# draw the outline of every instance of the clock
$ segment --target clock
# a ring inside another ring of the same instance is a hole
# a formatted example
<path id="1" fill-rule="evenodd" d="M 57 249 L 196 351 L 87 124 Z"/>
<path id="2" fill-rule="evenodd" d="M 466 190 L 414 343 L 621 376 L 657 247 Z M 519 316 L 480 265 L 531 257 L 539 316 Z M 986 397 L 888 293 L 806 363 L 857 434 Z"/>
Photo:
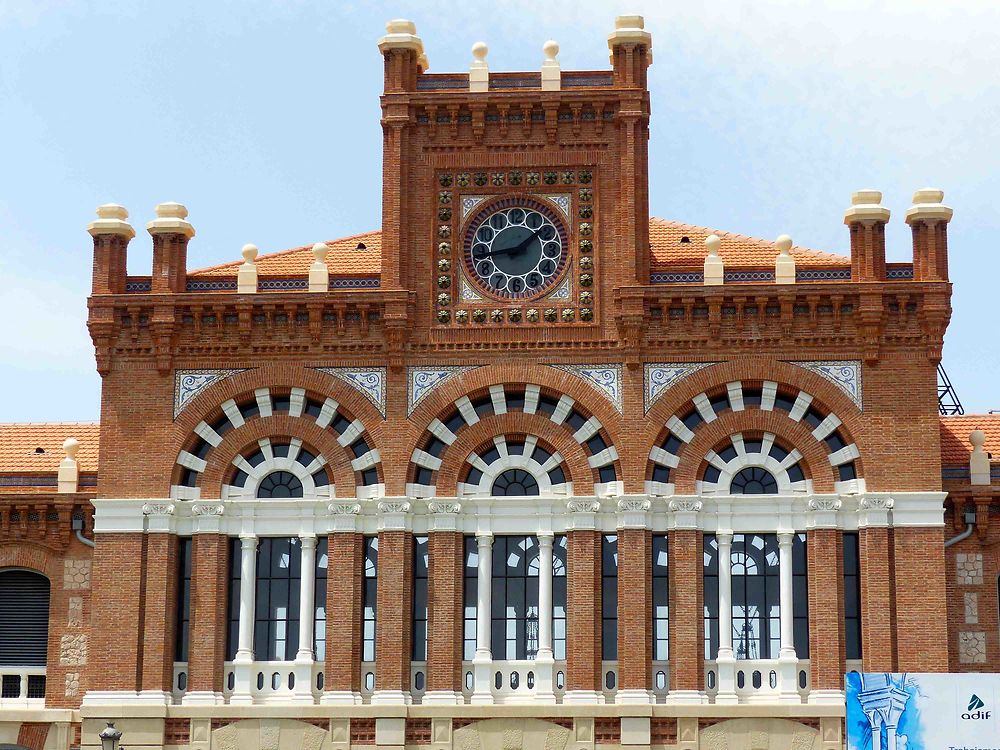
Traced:
<path id="1" fill-rule="evenodd" d="M 567 263 L 567 232 L 557 215 L 543 204 L 532 200 L 508 199 L 479 213 L 468 226 L 465 243 L 465 264 L 468 277 L 487 292 L 505 300 L 523 300 L 533 298 L 548 290 L 561 275 Z"/>

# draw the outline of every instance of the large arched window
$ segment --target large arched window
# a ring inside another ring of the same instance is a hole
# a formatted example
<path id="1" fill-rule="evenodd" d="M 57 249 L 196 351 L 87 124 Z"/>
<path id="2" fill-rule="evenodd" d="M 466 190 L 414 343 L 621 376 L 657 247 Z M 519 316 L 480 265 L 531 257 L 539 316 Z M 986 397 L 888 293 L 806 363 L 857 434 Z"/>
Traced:
<path id="1" fill-rule="evenodd" d="M 464 480 L 457 485 L 461 496 L 546 496 L 571 494 L 572 485 L 568 480 L 568 470 L 561 455 L 551 447 L 543 446 L 537 437 L 531 435 L 511 437 L 499 436 L 468 456 Z"/>
<path id="2" fill-rule="evenodd" d="M 733 478 L 730 485 L 730 494 L 734 495 L 743 494 L 748 495 L 777 494 L 778 490 L 777 481 L 771 473 L 765 469 L 758 467 L 748 467 L 739 471 Z"/>
<path id="3" fill-rule="evenodd" d="M 0 574 L 0 699 L 45 699 L 45 668 L 47 659 L 50 582 L 44 575 L 28 570 L 2 570 Z M 22 680 L 21 672 L 29 671 L 26 682 Z M 33 675 L 30 671 L 42 672 Z"/>
<path id="4" fill-rule="evenodd" d="M 285 471 L 275 471 L 265 477 L 260 483 L 257 489 L 257 497 L 261 499 L 286 499 L 303 497 L 303 486 L 301 481 L 292 473 Z"/>
<path id="5" fill-rule="evenodd" d="M 493 482 L 491 495 L 496 496 L 534 496 L 539 495 L 539 488 L 538 483 L 530 473 L 521 469 L 510 469 L 500 474 Z"/>

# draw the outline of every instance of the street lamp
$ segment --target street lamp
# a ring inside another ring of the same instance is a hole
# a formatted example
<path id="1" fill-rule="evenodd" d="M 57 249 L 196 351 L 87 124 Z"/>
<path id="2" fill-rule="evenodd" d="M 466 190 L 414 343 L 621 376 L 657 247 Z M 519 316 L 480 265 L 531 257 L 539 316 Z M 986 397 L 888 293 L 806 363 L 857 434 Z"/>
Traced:
<path id="1" fill-rule="evenodd" d="M 122 732 L 115 728 L 114 722 L 107 722 L 107 727 L 100 732 L 99 736 L 103 750 L 119 750 L 119 744 L 122 736 Z"/>

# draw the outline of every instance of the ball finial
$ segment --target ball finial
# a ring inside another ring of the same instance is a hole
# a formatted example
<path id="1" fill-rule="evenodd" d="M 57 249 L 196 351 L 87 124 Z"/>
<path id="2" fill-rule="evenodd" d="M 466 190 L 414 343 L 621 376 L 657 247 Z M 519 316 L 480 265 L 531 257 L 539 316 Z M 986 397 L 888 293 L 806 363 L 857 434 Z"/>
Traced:
<path id="1" fill-rule="evenodd" d="M 69 437 L 64 441 L 63 446 L 64 451 L 67 457 L 71 459 L 74 459 L 78 451 L 80 444 L 78 440 L 72 437 Z"/>
<path id="2" fill-rule="evenodd" d="M 782 255 L 787 255 L 792 247 L 793 242 L 791 237 L 786 234 L 782 234 L 777 239 L 775 244 L 777 248 Z"/>
<path id="3" fill-rule="evenodd" d="M 711 234 L 706 238 L 705 243 L 709 255 L 717 255 L 719 247 L 721 246 L 721 240 L 716 234 Z"/>
<path id="4" fill-rule="evenodd" d="M 324 262 L 330 248 L 326 243 L 318 242 L 313 245 L 312 250 L 315 260 L 320 263 Z"/>
<path id="5" fill-rule="evenodd" d="M 546 56 L 546 60 L 555 60 L 555 59 L 559 52 L 559 43 L 553 40 L 547 40 L 543 46 L 543 52 Z"/>
<path id="6" fill-rule="evenodd" d="M 258 247 L 252 244 L 245 244 L 240 251 L 246 263 L 253 263 L 258 255 Z"/>
<path id="7" fill-rule="evenodd" d="M 478 42 L 474 43 L 471 50 L 474 58 L 477 62 L 484 62 L 488 53 L 488 47 L 486 43 L 479 40 Z"/>
<path id="8" fill-rule="evenodd" d="M 981 430 L 973 430 L 969 436 L 969 443 L 976 449 L 981 449 L 985 444 L 986 438 L 985 433 Z"/>

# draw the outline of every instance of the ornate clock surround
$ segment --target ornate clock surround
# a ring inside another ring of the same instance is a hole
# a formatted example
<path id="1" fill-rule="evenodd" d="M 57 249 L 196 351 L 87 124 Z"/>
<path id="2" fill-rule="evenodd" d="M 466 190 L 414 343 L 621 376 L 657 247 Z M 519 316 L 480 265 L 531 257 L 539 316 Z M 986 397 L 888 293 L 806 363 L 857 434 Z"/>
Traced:
<path id="1" fill-rule="evenodd" d="M 588 325 L 595 321 L 595 254 L 596 218 L 595 171 L 593 164 L 577 168 L 555 168 L 492 170 L 439 170 L 436 174 L 437 191 L 433 208 L 435 213 L 434 318 L 439 326 L 529 326 L 533 324 Z M 495 211 L 516 206 L 538 211 L 550 217 L 565 233 L 559 267 L 552 282 L 544 285 L 541 293 L 518 299 L 491 293 L 488 287 L 476 282 L 466 259 L 471 243 L 470 228 Z"/>

